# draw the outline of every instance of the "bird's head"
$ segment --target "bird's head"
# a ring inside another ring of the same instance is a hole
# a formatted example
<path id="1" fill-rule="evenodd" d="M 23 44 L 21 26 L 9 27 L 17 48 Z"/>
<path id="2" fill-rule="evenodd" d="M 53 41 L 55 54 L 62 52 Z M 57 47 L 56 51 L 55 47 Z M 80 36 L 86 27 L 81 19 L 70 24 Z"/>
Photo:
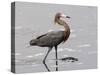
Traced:
<path id="1" fill-rule="evenodd" d="M 56 13 L 54 20 L 55 25 L 57 23 L 61 25 L 62 25 L 61 22 L 60 18 L 70 18 L 70 17 L 64 14 L 60 13 Z"/>

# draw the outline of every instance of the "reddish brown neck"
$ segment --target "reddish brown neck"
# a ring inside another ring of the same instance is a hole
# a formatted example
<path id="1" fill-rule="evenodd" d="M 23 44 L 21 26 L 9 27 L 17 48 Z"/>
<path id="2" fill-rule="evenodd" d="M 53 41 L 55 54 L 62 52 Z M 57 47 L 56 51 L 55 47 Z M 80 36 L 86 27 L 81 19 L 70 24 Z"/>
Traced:
<path id="1" fill-rule="evenodd" d="M 64 43 L 68 38 L 70 33 L 70 29 L 68 25 L 65 21 L 59 19 L 58 21 L 58 25 L 59 24 L 65 27 L 63 28 L 65 29 L 64 32 Z"/>
<path id="2" fill-rule="evenodd" d="M 69 28 L 69 27 L 67 23 L 63 20 L 60 18 L 62 17 L 56 16 L 54 22 L 59 24 L 60 25 L 64 26 L 66 32 L 68 30 Z"/>
<path id="3" fill-rule="evenodd" d="M 67 23 L 63 20 L 62 21 L 60 17 L 56 17 L 54 22 L 59 24 L 60 25 L 64 26 L 65 32 L 69 30 L 70 30 L 70 29 Z"/>

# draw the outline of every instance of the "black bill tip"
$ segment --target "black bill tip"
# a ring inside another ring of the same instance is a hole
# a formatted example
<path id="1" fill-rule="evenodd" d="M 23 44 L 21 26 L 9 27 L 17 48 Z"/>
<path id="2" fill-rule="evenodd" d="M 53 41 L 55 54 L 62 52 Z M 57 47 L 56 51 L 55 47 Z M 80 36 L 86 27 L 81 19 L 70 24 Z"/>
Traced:
<path id="1" fill-rule="evenodd" d="M 66 16 L 66 18 L 71 18 L 68 16 Z"/>

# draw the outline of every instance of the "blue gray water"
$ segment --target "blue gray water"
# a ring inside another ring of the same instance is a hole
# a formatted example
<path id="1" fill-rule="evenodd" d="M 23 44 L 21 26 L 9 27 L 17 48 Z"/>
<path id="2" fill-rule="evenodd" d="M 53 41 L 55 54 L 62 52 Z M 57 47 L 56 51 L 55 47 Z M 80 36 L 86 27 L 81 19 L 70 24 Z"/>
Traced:
<path id="1" fill-rule="evenodd" d="M 58 25 L 54 25 L 54 16 L 57 12 L 61 12 L 71 17 L 71 19 L 67 19 L 66 21 L 69 25 L 71 30 L 71 34 L 69 38 L 66 42 L 67 43 L 60 44 L 58 48 L 58 58 L 71 57 L 79 58 L 77 59 L 80 60 L 73 63 L 69 62 L 64 62 L 60 60 L 58 60 L 58 65 L 59 71 L 66 70 L 73 70 L 88 69 L 92 69 L 97 68 L 97 9 L 96 7 L 88 6 L 77 6 L 71 5 L 45 4 L 32 3 L 20 2 L 16 2 L 16 10 L 15 21 L 16 19 L 15 26 L 15 53 L 15 60 L 16 66 L 15 64 L 16 69 L 16 73 L 38 72 L 46 72 L 47 70 L 42 62 L 47 52 L 48 48 L 37 47 L 37 46 L 32 47 L 28 47 L 29 45 L 29 41 L 34 38 L 42 34 L 44 34 L 48 32 L 53 31 L 63 30 L 63 27 L 62 27 Z M 46 63 L 51 71 L 55 71 L 55 66 L 56 68 L 55 61 L 55 52 L 53 48 L 52 50 L 48 56 L 47 59 Z"/>

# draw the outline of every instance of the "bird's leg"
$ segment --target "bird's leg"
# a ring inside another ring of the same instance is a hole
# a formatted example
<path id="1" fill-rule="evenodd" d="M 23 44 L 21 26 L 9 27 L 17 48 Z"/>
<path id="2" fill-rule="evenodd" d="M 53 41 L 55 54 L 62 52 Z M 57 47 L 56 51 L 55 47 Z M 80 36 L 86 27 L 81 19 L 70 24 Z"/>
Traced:
<path id="1" fill-rule="evenodd" d="M 45 62 L 46 59 L 48 55 L 52 48 L 53 47 L 50 47 L 44 59 L 43 58 L 43 63 L 48 71 L 50 71 L 48 67 Z"/>
<path id="2" fill-rule="evenodd" d="M 52 48 L 53 47 L 50 47 L 44 59 L 43 60 L 44 63 L 48 55 Z"/>
<path id="3" fill-rule="evenodd" d="M 57 46 L 55 46 L 55 50 L 56 60 L 56 71 L 58 71 L 58 62 L 57 51 Z"/>

